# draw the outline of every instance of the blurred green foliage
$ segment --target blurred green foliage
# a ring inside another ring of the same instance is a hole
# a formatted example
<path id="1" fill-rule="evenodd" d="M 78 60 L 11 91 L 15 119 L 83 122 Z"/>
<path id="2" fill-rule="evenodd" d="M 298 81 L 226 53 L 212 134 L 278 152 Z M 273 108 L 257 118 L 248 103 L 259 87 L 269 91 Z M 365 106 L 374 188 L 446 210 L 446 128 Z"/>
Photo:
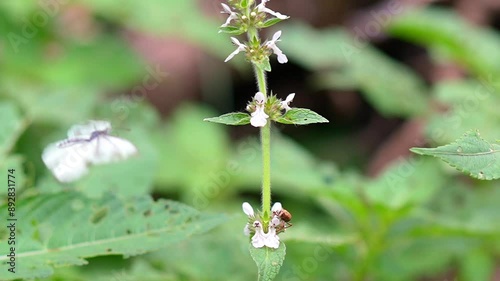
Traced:
<path id="1" fill-rule="evenodd" d="M 233 50 L 227 37 L 217 35 L 217 21 L 206 16 L 193 1 L 113 1 L 81 0 L 57 7 L 44 25 L 35 26 L 36 35 L 25 37 L 23 29 L 36 14 L 45 11 L 34 1 L 0 1 L 0 33 L 3 39 L 0 56 L 0 170 L 16 168 L 18 202 L 50 197 L 56 198 L 72 191 L 89 200 L 98 200 L 107 194 L 113 194 L 122 200 L 149 195 L 174 198 L 205 213 L 227 213 L 232 218 L 207 234 L 163 247 L 154 252 L 126 259 L 119 255 L 90 258 L 87 266 L 57 268 L 46 280 L 255 280 L 257 270 L 247 250 L 248 242 L 242 231 L 246 219 L 240 208 L 243 201 L 258 202 L 260 181 L 260 148 L 256 136 L 233 141 L 226 127 L 202 122 L 203 118 L 218 114 L 203 104 L 184 104 L 165 121 L 145 102 L 128 102 L 126 116 L 114 106 L 116 101 L 130 97 L 114 94 L 140 82 L 146 72 L 146 64 L 128 45 L 119 30 L 128 29 L 159 35 L 180 37 L 221 59 Z M 497 182 L 468 179 L 434 159 L 413 158 L 401 159 L 377 178 L 367 178 L 360 170 L 351 170 L 320 159 L 275 129 L 273 133 L 272 156 L 273 195 L 293 214 L 294 226 L 280 236 L 287 246 L 287 257 L 276 280 L 419 280 L 452 272 L 462 281 L 490 280 L 500 253 L 500 189 Z M 311 86 L 317 89 L 356 89 L 383 116 L 425 120 L 428 140 L 433 146 L 449 143 L 468 130 L 479 129 L 487 140 L 498 140 L 500 78 L 500 35 L 492 30 L 471 28 L 450 10 L 425 9 L 396 19 L 387 29 L 392 36 L 420 44 L 428 50 L 436 61 L 453 61 L 461 64 L 471 75 L 465 80 L 427 85 L 422 78 L 408 67 L 390 58 L 369 44 L 357 48 L 350 34 L 341 28 L 318 30 L 302 23 L 282 23 L 283 37 L 280 45 L 291 60 L 312 73 Z M 117 133 L 137 144 L 141 155 L 126 162 L 92 168 L 89 176 L 71 185 L 61 185 L 55 181 L 40 159 L 41 151 L 49 143 L 64 137 L 69 126 L 90 119 L 106 119 L 130 130 Z M 91 39 L 83 40 L 64 34 L 59 17 L 67 5 L 79 5 L 89 10 L 101 28 Z M 2 257 L 7 233 L 3 227 L 0 233 Z M 430 105 L 444 104 L 448 109 L 444 114 Z M 323 129 L 335 130 L 334 120 Z M 22 37 L 20 42 L 10 38 L 13 33 Z M 1 271 L 1 279 L 13 277 Z M 2 202 L 7 190 L 1 188 Z M 41 226 L 32 225 L 31 232 Z M 0 211 L 6 214 L 5 203 Z"/>

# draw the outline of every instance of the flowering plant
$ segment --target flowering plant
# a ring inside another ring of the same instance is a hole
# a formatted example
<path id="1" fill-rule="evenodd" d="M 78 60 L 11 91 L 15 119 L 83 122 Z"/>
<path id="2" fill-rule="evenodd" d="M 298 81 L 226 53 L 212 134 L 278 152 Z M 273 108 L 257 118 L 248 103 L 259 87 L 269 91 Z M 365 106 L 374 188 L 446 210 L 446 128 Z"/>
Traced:
<path id="1" fill-rule="evenodd" d="M 245 53 L 245 58 L 253 67 L 258 87 L 257 91 L 247 105 L 246 112 L 234 112 L 211 118 L 206 118 L 205 121 L 231 125 L 249 125 L 260 128 L 263 161 L 262 180 L 262 210 L 256 214 L 250 204 L 246 202 L 242 205 L 244 213 L 249 217 L 243 232 L 250 237 L 250 252 L 259 267 L 259 277 L 263 277 L 267 280 L 271 280 L 277 274 L 285 256 L 285 245 L 280 240 L 278 234 L 285 231 L 291 225 L 289 221 L 291 217 L 290 213 L 282 208 L 281 203 L 275 203 L 271 209 L 271 185 L 270 162 L 271 121 L 284 124 L 302 125 L 316 123 L 324 123 L 329 121 L 309 109 L 289 107 L 296 94 L 291 92 L 283 101 L 275 95 L 269 93 L 267 88 L 266 73 L 271 71 L 270 56 L 276 55 L 278 62 L 283 64 L 288 62 L 288 58 L 278 46 L 282 36 L 282 31 L 276 31 L 270 40 L 262 40 L 259 33 L 262 29 L 267 28 L 289 18 L 288 16 L 272 10 L 265 5 L 271 0 L 261 0 L 259 4 L 253 0 L 228 0 L 227 4 L 221 3 L 224 14 L 228 15 L 227 19 L 220 27 L 219 32 L 235 35 L 247 34 L 248 41 L 242 41 L 235 37 L 231 37 L 232 42 L 237 48 L 224 60 L 227 62 L 235 58 L 241 53 Z"/>

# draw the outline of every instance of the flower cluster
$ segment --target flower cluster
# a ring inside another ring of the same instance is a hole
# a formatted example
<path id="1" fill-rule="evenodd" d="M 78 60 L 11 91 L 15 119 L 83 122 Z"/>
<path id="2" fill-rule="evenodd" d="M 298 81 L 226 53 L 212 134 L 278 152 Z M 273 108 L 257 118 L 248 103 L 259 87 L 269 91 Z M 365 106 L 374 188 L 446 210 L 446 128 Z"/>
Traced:
<path id="1" fill-rule="evenodd" d="M 280 39 L 282 32 L 278 30 L 273 36 L 271 40 L 265 42 L 264 44 L 255 46 L 249 46 L 240 42 L 237 38 L 231 36 L 231 40 L 235 46 L 237 46 L 236 50 L 231 53 L 225 60 L 224 62 L 231 60 L 234 56 L 243 51 L 247 52 L 247 58 L 251 61 L 262 61 L 264 56 L 266 59 L 271 53 L 271 51 L 276 55 L 279 63 L 283 64 L 288 62 L 287 56 L 280 50 L 276 44 L 280 41 Z"/>
<path id="2" fill-rule="evenodd" d="M 271 209 L 272 213 L 266 232 L 264 230 L 264 224 L 263 219 L 260 215 L 256 215 L 252 207 L 248 202 L 243 202 L 242 207 L 244 212 L 248 217 L 248 221 L 244 228 L 244 233 L 247 237 L 251 235 L 251 243 L 256 248 L 261 248 L 265 246 L 271 248 L 279 248 L 280 240 L 278 234 L 286 229 L 290 224 L 286 220 L 281 217 L 281 215 L 284 210 L 280 202 L 276 202 Z"/>
<path id="3" fill-rule="evenodd" d="M 257 92 L 254 97 L 252 101 L 247 105 L 246 109 L 251 115 L 250 122 L 252 126 L 257 127 L 264 127 L 267 123 L 267 119 L 272 118 L 270 119 L 275 120 L 283 115 L 283 110 L 286 112 L 291 109 L 289 105 L 293 100 L 295 93 L 290 93 L 284 101 L 277 99 L 274 95 L 267 99 L 262 92 Z"/>
<path id="4" fill-rule="evenodd" d="M 271 26 L 281 20 L 289 19 L 289 17 L 266 7 L 266 3 L 271 0 L 261 0 L 261 3 L 257 5 L 253 8 L 248 10 L 242 7 L 236 7 L 240 9 L 235 9 L 226 4 L 221 3 L 223 10 L 222 12 L 229 15 L 224 24 L 221 25 L 219 32 L 224 31 L 233 34 L 240 34 L 245 32 L 252 28 L 258 29 Z M 278 57 L 278 62 L 284 64 L 289 60 L 284 53 L 278 48 L 277 44 L 280 40 L 282 31 L 278 31 L 273 35 L 272 39 L 267 41 L 262 44 L 258 42 L 251 42 L 241 43 L 236 37 L 231 37 L 233 44 L 237 47 L 235 51 L 230 54 L 225 60 L 226 63 L 239 53 L 245 51 L 247 55 L 247 59 L 255 63 L 266 61 L 272 52 Z M 268 14 L 279 20 L 275 20 L 265 21 Z"/>

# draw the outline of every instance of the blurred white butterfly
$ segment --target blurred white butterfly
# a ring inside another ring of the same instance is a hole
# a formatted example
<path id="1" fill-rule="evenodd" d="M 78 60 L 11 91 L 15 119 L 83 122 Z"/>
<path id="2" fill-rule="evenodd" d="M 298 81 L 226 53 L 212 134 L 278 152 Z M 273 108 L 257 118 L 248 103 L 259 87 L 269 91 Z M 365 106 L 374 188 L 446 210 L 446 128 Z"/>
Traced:
<path id="1" fill-rule="evenodd" d="M 70 128 L 68 132 L 68 138 L 58 142 L 50 144 L 45 148 L 42 154 L 42 159 L 45 164 L 52 172 L 55 177 L 61 182 L 69 182 L 77 180 L 88 172 L 88 166 L 92 165 L 103 164 L 123 160 L 137 153 L 137 149 L 132 143 L 127 140 L 109 135 L 111 128 L 111 124 L 106 121 L 98 121 L 92 120 L 84 125 L 75 125 Z"/>

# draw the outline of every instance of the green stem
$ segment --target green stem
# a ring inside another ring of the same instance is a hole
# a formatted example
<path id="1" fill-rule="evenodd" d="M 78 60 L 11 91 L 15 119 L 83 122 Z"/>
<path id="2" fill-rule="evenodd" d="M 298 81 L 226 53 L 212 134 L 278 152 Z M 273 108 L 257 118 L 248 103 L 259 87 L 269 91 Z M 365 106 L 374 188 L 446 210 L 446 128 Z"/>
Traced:
<path id="1" fill-rule="evenodd" d="M 262 173 L 263 177 L 262 182 L 262 201 L 263 223 L 266 228 L 269 221 L 271 205 L 271 121 L 269 120 L 265 126 L 260 129 L 261 142 L 262 148 L 262 153 L 263 169 Z M 254 70 L 258 85 L 259 91 L 263 93 L 267 99 L 267 87 L 265 73 L 265 71 L 254 65 Z"/>
<path id="2" fill-rule="evenodd" d="M 261 128 L 262 157 L 263 161 L 263 169 L 262 192 L 262 208 L 264 216 L 264 225 L 268 223 L 270 215 L 271 203 L 271 146 L 270 142 L 271 138 L 271 125 L 269 120 L 265 126 Z"/>

